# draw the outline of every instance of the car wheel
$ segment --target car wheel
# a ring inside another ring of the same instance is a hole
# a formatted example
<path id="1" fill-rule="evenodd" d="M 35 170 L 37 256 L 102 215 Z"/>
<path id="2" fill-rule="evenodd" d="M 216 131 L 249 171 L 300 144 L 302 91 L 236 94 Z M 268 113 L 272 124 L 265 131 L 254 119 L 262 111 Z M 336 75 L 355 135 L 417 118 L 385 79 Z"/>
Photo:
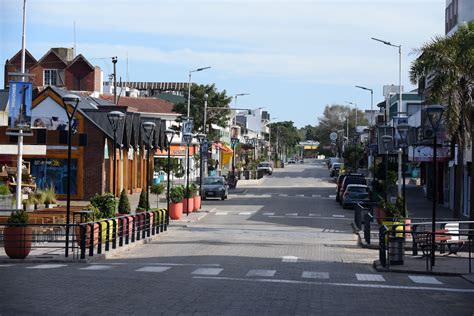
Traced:
<path id="1" fill-rule="evenodd" d="M 222 195 L 221 200 L 225 200 L 225 196 L 223 196 Z"/>

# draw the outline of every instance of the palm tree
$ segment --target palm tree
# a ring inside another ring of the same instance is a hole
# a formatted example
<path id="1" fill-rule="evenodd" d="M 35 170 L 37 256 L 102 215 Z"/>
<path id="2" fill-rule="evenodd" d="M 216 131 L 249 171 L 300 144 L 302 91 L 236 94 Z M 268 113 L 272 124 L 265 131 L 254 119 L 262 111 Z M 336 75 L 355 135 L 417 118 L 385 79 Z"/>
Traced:
<path id="1" fill-rule="evenodd" d="M 461 212 L 461 197 L 463 181 L 463 159 L 465 146 L 472 145 L 473 127 L 471 123 L 471 112 L 473 103 L 474 69 L 474 21 L 465 25 L 461 25 L 457 32 L 449 37 L 438 36 L 415 51 L 421 55 L 412 64 L 410 68 L 410 81 L 415 84 L 429 77 L 431 83 L 427 94 L 429 102 L 445 104 L 445 123 L 446 129 L 453 142 L 458 144 L 458 166 L 456 172 L 455 209 L 454 216 L 459 217 Z M 474 195 L 471 191 L 471 205 L 474 206 Z M 471 182 L 474 178 L 474 168 L 471 168 Z M 471 217 L 474 217 L 474 212 L 471 212 Z"/>

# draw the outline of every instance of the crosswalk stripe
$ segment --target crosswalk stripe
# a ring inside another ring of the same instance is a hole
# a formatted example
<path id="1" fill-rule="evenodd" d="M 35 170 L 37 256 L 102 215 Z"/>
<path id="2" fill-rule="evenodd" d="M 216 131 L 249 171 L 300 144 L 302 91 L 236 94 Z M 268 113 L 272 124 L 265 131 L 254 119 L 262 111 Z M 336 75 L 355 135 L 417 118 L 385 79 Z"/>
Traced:
<path id="1" fill-rule="evenodd" d="M 423 284 L 444 284 L 434 277 L 430 276 L 408 276 L 414 283 Z"/>
<path id="2" fill-rule="evenodd" d="M 321 279 L 329 279 L 329 273 L 327 272 L 321 272 L 307 271 L 303 271 L 302 276 L 300 277 L 304 278 Z"/>
<path id="3" fill-rule="evenodd" d="M 256 276 L 261 277 L 272 277 L 275 275 L 276 271 L 277 270 L 260 270 L 257 269 L 253 270 L 249 270 L 247 274 L 245 275 L 248 277 Z"/>
<path id="4" fill-rule="evenodd" d="M 250 215 L 253 213 L 251 212 L 240 212 L 239 215 Z"/>
<path id="5" fill-rule="evenodd" d="M 313 198 L 319 198 L 322 196 L 320 195 L 312 195 Z"/>
<path id="6" fill-rule="evenodd" d="M 216 212 L 215 215 L 226 215 L 229 213 L 227 212 Z"/>
<path id="7" fill-rule="evenodd" d="M 298 257 L 292 256 L 283 256 L 282 261 L 283 262 L 296 263 L 298 259 Z"/>
<path id="8" fill-rule="evenodd" d="M 336 195 L 329 195 L 329 198 L 336 198 Z"/>
<path id="9" fill-rule="evenodd" d="M 381 282 L 385 282 L 385 280 L 382 275 L 376 274 L 360 274 L 356 273 L 356 277 L 358 281 L 368 281 Z"/>
<path id="10" fill-rule="evenodd" d="M 112 268 L 111 266 L 101 265 L 92 265 L 84 268 L 80 268 L 80 270 L 107 270 Z"/>
<path id="11" fill-rule="evenodd" d="M 149 266 L 145 267 L 135 270 L 137 272 L 152 272 L 159 273 L 164 272 L 170 269 L 172 267 L 160 266 Z"/>
<path id="12" fill-rule="evenodd" d="M 0 264 L 0 267 L 9 267 L 13 266 L 13 264 Z"/>
<path id="13" fill-rule="evenodd" d="M 198 268 L 191 273 L 195 275 L 200 275 L 215 276 L 220 274 L 223 270 L 222 268 Z"/>
<path id="14" fill-rule="evenodd" d="M 298 197 L 304 197 L 304 194 L 297 194 L 299 195 L 295 195 Z"/>
<path id="15" fill-rule="evenodd" d="M 345 218 L 345 215 L 341 215 L 335 214 L 333 215 L 332 216 L 332 217 L 343 218 Z"/>
<path id="16" fill-rule="evenodd" d="M 39 265 L 30 267 L 26 267 L 29 269 L 51 269 L 63 267 L 64 267 L 68 266 L 64 264 L 43 264 Z"/>
<path id="17" fill-rule="evenodd" d="M 274 212 L 265 212 L 261 214 L 264 216 L 271 216 L 275 214 Z"/>
<path id="18" fill-rule="evenodd" d="M 279 194 L 280 197 L 288 197 L 288 194 Z"/>
<path id="19" fill-rule="evenodd" d="M 287 213 L 284 215 L 289 216 L 298 216 L 298 213 Z"/>
<path id="20" fill-rule="evenodd" d="M 309 216 L 312 217 L 321 216 L 321 214 L 310 213 Z"/>

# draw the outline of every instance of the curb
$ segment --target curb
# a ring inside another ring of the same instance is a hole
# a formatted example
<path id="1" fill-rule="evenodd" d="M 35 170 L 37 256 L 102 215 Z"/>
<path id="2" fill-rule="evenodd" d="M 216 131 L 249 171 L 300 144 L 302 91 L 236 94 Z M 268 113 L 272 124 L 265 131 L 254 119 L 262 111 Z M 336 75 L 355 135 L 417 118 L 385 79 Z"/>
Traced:
<path id="1" fill-rule="evenodd" d="M 408 269 L 406 270 L 402 270 L 386 268 L 382 266 L 381 265 L 379 260 L 374 260 L 373 265 L 373 267 L 376 271 L 381 272 L 404 273 L 403 274 L 411 273 L 410 274 L 432 275 L 441 276 L 456 276 L 465 278 L 462 273 L 446 272 L 428 271 L 412 270 Z M 472 283 L 474 282 L 467 280 Z"/>

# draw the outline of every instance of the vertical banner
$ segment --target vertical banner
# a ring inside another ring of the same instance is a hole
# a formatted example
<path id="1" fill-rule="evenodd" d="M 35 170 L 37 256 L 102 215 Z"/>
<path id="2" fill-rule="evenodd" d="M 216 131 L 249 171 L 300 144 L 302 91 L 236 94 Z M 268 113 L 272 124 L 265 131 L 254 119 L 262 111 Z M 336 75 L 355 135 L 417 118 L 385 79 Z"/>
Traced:
<path id="1" fill-rule="evenodd" d="M 9 114 L 8 125 L 10 129 L 16 129 L 29 130 L 31 127 L 31 116 L 32 94 L 32 82 L 22 82 L 10 81 L 9 102 Z"/>

